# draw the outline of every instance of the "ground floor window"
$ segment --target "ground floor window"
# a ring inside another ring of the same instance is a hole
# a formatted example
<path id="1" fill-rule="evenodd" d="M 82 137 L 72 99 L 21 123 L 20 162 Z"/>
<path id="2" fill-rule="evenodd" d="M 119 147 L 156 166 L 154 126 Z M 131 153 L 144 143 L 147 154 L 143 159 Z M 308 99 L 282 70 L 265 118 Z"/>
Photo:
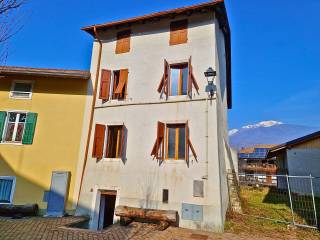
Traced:
<path id="1" fill-rule="evenodd" d="M 108 126 L 108 134 L 106 146 L 106 158 L 121 158 L 122 141 L 122 137 L 123 127 L 122 125 L 120 126 Z"/>
<path id="2" fill-rule="evenodd" d="M 4 204 L 8 203 L 8 204 L 12 203 L 14 190 L 15 186 L 15 177 L 4 177 L 0 176 L 0 204 Z"/>
<path id="3" fill-rule="evenodd" d="M 166 154 L 167 152 L 166 158 L 169 159 L 185 159 L 186 133 L 186 125 L 184 124 L 167 124 L 167 149 Z"/>

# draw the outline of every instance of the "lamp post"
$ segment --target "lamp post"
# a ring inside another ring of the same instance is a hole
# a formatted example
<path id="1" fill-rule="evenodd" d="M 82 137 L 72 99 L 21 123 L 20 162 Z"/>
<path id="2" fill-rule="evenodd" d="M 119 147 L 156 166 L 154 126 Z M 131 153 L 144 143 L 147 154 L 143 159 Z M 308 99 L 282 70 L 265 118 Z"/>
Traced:
<path id="1" fill-rule="evenodd" d="M 210 98 L 212 98 L 214 94 L 214 93 L 216 90 L 216 86 L 214 84 L 214 79 L 216 75 L 216 71 L 211 67 L 209 67 L 204 73 L 204 74 L 207 79 L 208 85 L 206 87 L 206 92 L 208 93 Z"/>

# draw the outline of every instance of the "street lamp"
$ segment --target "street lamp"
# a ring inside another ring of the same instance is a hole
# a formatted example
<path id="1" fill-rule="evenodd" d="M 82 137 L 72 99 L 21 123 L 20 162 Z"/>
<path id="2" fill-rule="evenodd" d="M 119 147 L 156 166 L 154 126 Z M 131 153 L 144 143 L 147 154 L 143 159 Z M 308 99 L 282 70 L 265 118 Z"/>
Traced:
<path id="1" fill-rule="evenodd" d="M 210 98 L 212 98 L 214 94 L 214 93 L 216 90 L 216 86 L 214 84 L 214 79 L 216 75 L 216 71 L 211 67 L 209 67 L 204 73 L 204 74 L 207 79 L 208 85 L 206 86 L 206 90 L 205 90 L 209 95 Z"/>

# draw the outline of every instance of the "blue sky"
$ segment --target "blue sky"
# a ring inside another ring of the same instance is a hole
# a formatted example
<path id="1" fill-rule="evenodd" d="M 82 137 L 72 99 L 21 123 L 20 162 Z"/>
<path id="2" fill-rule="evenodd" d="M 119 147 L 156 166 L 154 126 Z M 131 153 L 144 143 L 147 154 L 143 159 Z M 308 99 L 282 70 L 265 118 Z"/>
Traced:
<path id="1" fill-rule="evenodd" d="M 265 120 L 277 120 L 287 123 L 316 126 L 320 126 L 320 64 L 318 59 L 320 55 L 320 32 L 318 12 L 320 8 L 320 0 L 308 0 L 304 1 L 294 0 L 270 0 L 266 1 L 248 0 L 226 0 L 232 35 L 232 49 L 233 109 L 229 111 L 229 128 L 235 128 Z M 92 40 L 91 36 L 79 30 L 83 26 L 131 17 L 152 12 L 203 2 L 198 0 L 122 0 L 119 6 L 119 1 L 85 0 L 57 0 L 53 1 L 45 0 L 29 0 L 24 8 L 20 10 L 24 21 L 24 28 L 10 41 L 7 65 L 76 69 L 88 69 L 90 63 Z"/>

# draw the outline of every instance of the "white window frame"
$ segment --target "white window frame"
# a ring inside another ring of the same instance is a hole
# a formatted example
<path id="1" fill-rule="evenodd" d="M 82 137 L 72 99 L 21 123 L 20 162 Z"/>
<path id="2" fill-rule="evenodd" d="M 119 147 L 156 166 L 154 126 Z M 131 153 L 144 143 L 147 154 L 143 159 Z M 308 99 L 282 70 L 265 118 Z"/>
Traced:
<path id="1" fill-rule="evenodd" d="M 11 190 L 10 194 L 10 198 L 9 203 L 0 203 L 3 204 L 11 204 L 13 203 L 13 199 L 15 191 L 16 185 L 16 177 L 14 176 L 0 176 L 0 180 L 11 180 L 13 181 Z"/>
<path id="2" fill-rule="evenodd" d="M 13 99 L 24 100 L 31 100 L 32 98 L 33 90 L 33 86 L 34 82 L 33 81 L 23 80 L 14 80 L 13 82 L 12 80 L 11 89 L 9 94 L 9 98 Z M 31 91 L 29 92 L 14 91 L 15 85 L 17 83 L 26 83 L 31 85 Z M 26 97 L 20 97 L 14 96 L 14 93 L 27 93 L 30 95 Z"/>
<path id="3" fill-rule="evenodd" d="M 4 144 L 13 144 L 20 145 L 22 144 L 22 138 L 19 142 L 17 141 L 6 141 L 5 139 L 8 128 L 9 114 L 12 113 L 17 113 L 19 114 L 16 118 L 14 130 L 12 137 L 12 139 L 15 139 L 16 137 L 17 129 L 19 121 L 20 114 L 22 113 L 23 114 L 24 112 L 27 116 L 28 115 L 28 111 L 14 110 L 10 110 L 12 111 L 7 111 L 7 114 L 4 127 L 4 130 L 2 134 L 2 139 L 1 143 Z M 23 130 L 22 137 L 23 138 L 24 133 L 25 129 L 25 125 Z"/>

